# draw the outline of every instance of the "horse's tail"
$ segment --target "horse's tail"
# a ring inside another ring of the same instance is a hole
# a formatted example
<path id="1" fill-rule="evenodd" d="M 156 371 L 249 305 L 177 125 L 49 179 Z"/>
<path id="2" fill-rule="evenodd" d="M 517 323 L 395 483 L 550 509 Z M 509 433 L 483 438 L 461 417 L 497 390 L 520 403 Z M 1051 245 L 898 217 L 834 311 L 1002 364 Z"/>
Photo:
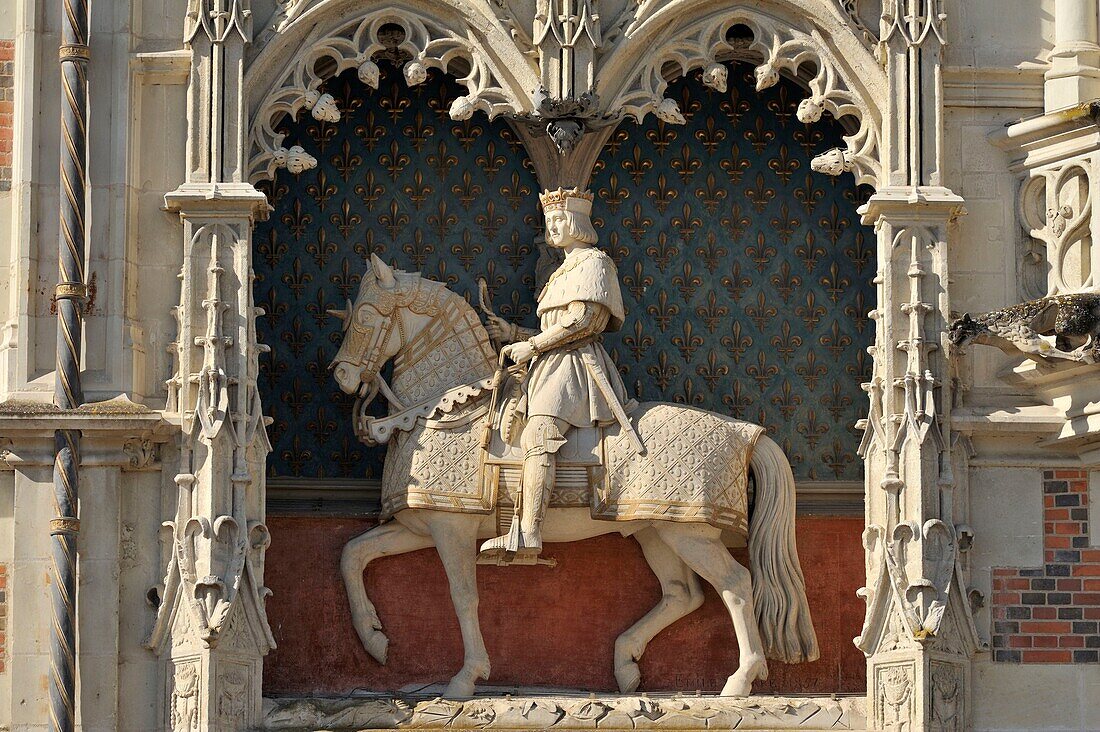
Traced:
<path id="1" fill-rule="evenodd" d="M 809 610 L 803 573 L 797 555 L 795 533 L 795 482 L 789 463 L 779 446 L 765 435 L 761 435 L 755 447 L 750 462 L 755 481 L 755 502 L 749 530 L 749 551 L 755 612 L 767 657 L 788 663 L 812 661 L 819 657 L 819 649 Z"/>

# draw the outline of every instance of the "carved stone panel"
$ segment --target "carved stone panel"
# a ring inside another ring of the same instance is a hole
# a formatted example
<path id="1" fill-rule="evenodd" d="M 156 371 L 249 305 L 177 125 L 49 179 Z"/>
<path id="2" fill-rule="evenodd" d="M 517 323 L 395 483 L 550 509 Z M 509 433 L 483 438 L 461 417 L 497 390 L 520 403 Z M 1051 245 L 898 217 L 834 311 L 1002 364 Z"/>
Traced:
<path id="1" fill-rule="evenodd" d="M 874 685 L 875 691 L 873 717 L 875 725 L 879 729 L 903 732 L 912 729 L 916 720 L 916 668 L 914 663 L 882 664 L 874 668 Z"/>

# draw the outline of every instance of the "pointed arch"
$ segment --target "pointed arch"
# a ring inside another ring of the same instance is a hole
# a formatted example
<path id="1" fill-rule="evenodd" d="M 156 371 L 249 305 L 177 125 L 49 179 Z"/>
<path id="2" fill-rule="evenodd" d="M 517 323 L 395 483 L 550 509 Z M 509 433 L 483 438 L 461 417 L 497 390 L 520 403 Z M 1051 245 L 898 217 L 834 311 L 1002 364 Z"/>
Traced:
<path id="1" fill-rule="evenodd" d="M 271 36 L 246 73 L 245 89 L 254 89 L 247 103 L 251 127 L 248 133 L 249 181 L 270 179 L 277 169 L 305 170 L 314 168 L 317 161 L 302 148 L 286 148 L 276 125 L 286 114 L 292 117 L 305 107 L 319 120 L 338 121 L 339 111 L 319 88 L 324 81 L 355 67 L 362 82 L 377 87 L 377 66 L 371 57 L 387 51 L 407 59 L 402 70 L 410 87 L 425 82 L 430 67 L 454 74 L 467 91 L 450 110 L 452 118 L 461 121 L 482 110 L 492 118 L 505 113 L 526 113 L 533 110 L 531 93 L 538 85 L 537 65 L 529 53 L 524 53 L 498 19 L 483 13 L 479 6 L 459 0 L 418 3 L 395 3 L 383 9 L 363 10 L 360 3 L 324 1 L 285 22 L 280 32 Z"/>
<path id="2" fill-rule="evenodd" d="M 699 68 L 707 69 L 704 78 L 710 87 L 724 91 L 726 80 L 719 63 L 730 59 L 754 62 L 757 91 L 776 85 L 781 74 L 799 79 L 810 92 L 797 108 L 800 122 L 816 122 L 826 110 L 836 119 L 851 118 L 853 131 L 844 137 L 845 147 L 826 152 L 814 160 L 814 170 L 834 175 L 852 171 L 858 183 L 878 186 L 882 177 L 880 142 L 887 95 L 887 75 L 850 21 L 829 4 L 799 0 L 771 0 L 732 3 L 713 0 L 683 0 L 667 3 L 651 3 L 625 25 L 611 29 L 608 35 L 620 37 L 597 71 L 607 114 L 623 114 L 640 120 L 649 112 L 675 119 L 675 112 L 663 95 L 671 79 Z"/>

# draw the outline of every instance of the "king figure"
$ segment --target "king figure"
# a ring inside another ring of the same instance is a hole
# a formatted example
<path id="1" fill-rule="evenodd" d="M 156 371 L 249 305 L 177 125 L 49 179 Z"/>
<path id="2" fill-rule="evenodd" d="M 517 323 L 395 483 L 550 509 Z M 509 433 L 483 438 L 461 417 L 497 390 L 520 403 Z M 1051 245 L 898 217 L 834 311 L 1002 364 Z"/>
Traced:
<path id="1" fill-rule="evenodd" d="M 564 261 L 551 275 L 537 298 L 540 330 L 528 331 L 493 315 L 488 325 L 489 334 L 501 342 L 512 342 L 504 347 L 504 355 L 517 364 L 528 364 L 516 410 L 523 423 L 519 439 L 524 458 L 519 500 L 520 509 L 508 534 L 484 542 L 480 551 L 491 555 L 511 551 L 537 556 L 542 550 L 541 526 L 555 480 L 556 454 L 566 441 L 566 434 L 574 427 L 606 426 L 618 421 L 624 431 L 634 432 L 626 413 L 627 393 L 614 363 L 599 341 L 603 332 L 616 331 L 623 325 L 625 313 L 615 265 L 608 255 L 595 247 L 597 235 L 591 221 L 593 195 L 587 191 L 559 188 L 539 195 L 545 217 L 547 244 L 564 252 Z M 508 539 L 518 533 L 519 547 Z"/>

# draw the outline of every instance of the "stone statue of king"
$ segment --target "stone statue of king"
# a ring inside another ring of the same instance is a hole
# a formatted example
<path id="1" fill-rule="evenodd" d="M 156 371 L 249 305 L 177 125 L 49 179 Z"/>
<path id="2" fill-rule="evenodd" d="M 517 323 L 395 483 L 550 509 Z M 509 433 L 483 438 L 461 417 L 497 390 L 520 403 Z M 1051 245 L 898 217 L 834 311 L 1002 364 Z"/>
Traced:
<path id="1" fill-rule="evenodd" d="M 518 365 L 529 365 L 519 384 L 521 394 L 514 411 L 523 425 L 519 440 L 524 456 L 519 501 L 520 505 L 509 532 L 485 542 L 480 551 L 488 555 L 510 551 L 536 556 L 542 549 L 541 525 L 554 483 L 557 451 L 565 444 L 565 437 L 570 428 L 619 423 L 624 432 L 634 433 L 629 418 L 626 390 L 614 363 L 599 341 L 604 331 L 616 331 L 623 325 L 625 313 L 615 265 L 608 255 L 594 246 L 598 237 L 591 222 L 592 192 L 559 188 L 539 195 L 545 217 L 547 244 L 564 252 L 564 261 L 551 275 L 537 298 L 538 332 L 522 328 L 492 315 L 487 328 L 491 337 L 507 344 L 502 353 Z"/>

